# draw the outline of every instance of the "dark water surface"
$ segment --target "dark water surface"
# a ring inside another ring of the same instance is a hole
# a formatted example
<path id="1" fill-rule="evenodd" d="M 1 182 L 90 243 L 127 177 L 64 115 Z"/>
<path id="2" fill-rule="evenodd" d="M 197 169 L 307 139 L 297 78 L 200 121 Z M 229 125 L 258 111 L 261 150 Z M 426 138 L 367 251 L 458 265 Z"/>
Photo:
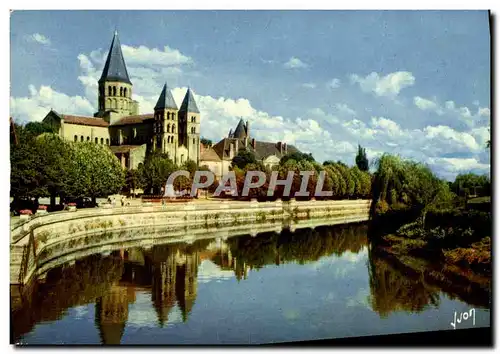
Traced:
<path id="1" fill-rule="evenodd" d="M 417 272 L 411 271 L 368 245 L 366 224 L 351 224 L 275 233 L 268 233 L 223 239 L 200 240 L 190 244 L 177 243 L 145 248 L 122 249 L 109 253 L 92 255 L 49 271 L 45 279 L 32 285 L 27 295 L 19 296 L 17 291 L 12 291 L 12 329 L 14 342 L 25 344 L 249 344 L 450 329 L 455 315 L 475 308 L 475 317 L 457 324 L 456 328 L 490 327 L 490 282 L 488 278 L 477 276 L 450 276 L 424 264 L 416 264 Z"/>

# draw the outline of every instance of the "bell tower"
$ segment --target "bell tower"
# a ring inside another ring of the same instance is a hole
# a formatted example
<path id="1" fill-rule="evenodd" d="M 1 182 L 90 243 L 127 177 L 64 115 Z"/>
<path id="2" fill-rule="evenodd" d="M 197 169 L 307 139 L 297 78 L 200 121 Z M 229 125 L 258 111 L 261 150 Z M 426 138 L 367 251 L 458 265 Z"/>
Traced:
<path id="1" fill-rule="evenodd" d="M 179 123 L 182 127 L 181 138 L 181 145 L 184 145 L 188 151 L 188 159 L 189 159 L 199 164 L 200 146 L 200 113 L 192 92 L 189 87 L 179 110 Z"/>
<path id="2" fill-rule="evenodd" d="M 95 115 L 104 118 L 108 120 L 125 116 L 137 114 L 138 109 L 136 101 L 132 100 L 132 84 L 129 77 L 120 44 L 117 31 L 115 31 L 101 77 L 98 82 L 98 111 Z"/>
<path id="3" fill-rule="evenodd" d="M 153 150 L 159 150 L 163 153 L 166 153 L 172 161 L 176 161 L 177 148 L 179 143 L 178 138 L 178 131 L 179 127 L 177 114 L 178 110 L 177 106 L 171 92 L 168 88 L 166 82 L 154 108 L 154 132 L 155 136 L 153 142 Z"/>

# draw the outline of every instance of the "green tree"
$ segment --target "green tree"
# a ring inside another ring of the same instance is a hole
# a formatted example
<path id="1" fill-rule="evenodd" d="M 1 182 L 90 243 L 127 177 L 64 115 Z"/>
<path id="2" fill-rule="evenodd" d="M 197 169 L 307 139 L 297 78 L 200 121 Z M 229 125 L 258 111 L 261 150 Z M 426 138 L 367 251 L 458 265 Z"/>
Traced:
<path id="1" fill-rule="evenodd" d="M 201 137 L 200 142 L 202 144 L 206 146 L 212 146 L 212 140 L 204 138 L 205 137 Z"/>
<path id="2" fill-rule="evenodd" d="M 71 152 L 71 163 L 69 171 L 69 177 L 66 195 L 73 197 L 91 197 L 94 202 L 96 197 L 103 196 L 110 194 L 118 193 L 125 184 L 125 172 L 121 166 L 120 162 L 107 146 L 96 144 L 89 142 L 78 142 L 71 143 L 73 148 Z"/>
<path id="3" fill-rule="evenodd" d="M 54 128 L 50 125 L 46 123 L 42 122 L 30 122 L 26 124 L 24 128 L 27 133 L 37 136 L 44 133 L 57 133 Z"/>
<path id="4" fill-rule="evenodd" d="M 37 157 L 41 163 L 41 168 L 39 172 L 50 198 L 51 209 L 55 209 L 55 204 L 56 196 L 61 196 L 65 191 L 69 182 L 71 168 L 72 148 L 70 144 L 55 134 L 49 133 L 44 133 L 36 137 L 35 142 L 37 153 Z"/>
<path id="5" fill-rule="evenodd" d="M 355 159 L 357 167 L 362 171 L 368 171 L 369 169 L 369 162 L 366 153 L 366 149 L 361 147 L 362 146 L 358 145 L 358 154 L 357 154 Z"/>
<path id="6" fill-rule="evenodd" d="M 177 166 L 165 154 L 157 153 L 153 153 L 146 157 L 144 164 L 140 165 L 139 170 L 141 180 L 147 194 L 152 189 L 154 194 L 159 194 L 162 187 L 164 187 L 170 174 L 177 170 Z"/>
<path id="7" fill-rule="evenodd" d="M 280 160 L 280 165 L 282 165 L 285 163 L 289 160 L 294 160 L 298 162 L 305 160 L 311 162 L 315 162 L 315 160 L 311 153 L 310 153 L 293 152 L 283 156 Z"/>
<path id="8" fill-rule="evenodd" d="M 252 164 L 257 163 L 257 160 L 254 153 L 250 151 L 246 150 L 242 150 L 233 158 L 232 163 L 232 168 L 237 167 L 241 169 L 244 169 L 248 164 Z"/>
<path id="9" fill-rule="evenodd" d="M 143 187 L 140 173 L 138 169 L 132 169 L 126 171 L 125 184 L 126 188 L 130 191 L 135 191 L 135 190 Z"/>
<path id="10" fill-rule="evenodd" d="M 188 171 L 190 174 L 190 175 L 191 180 L 194 176 L 194 175 L 198 168 L 198 166 L 195 162 L 191 160 L 187 160 L 181 167 L 181 168 L 179 169 Z"/>
<path id="11" fill-rule="evenodd" d="M 456 179 L 452 184 L 452 190 L 458 195 L 471 194 L 486 195 L 490 195 L 491 189 L 491 183 L 489 177 L 486 175 L 479 175 L 471 173 L 457 175 Z"/>
<path id="12" fill-rule="evenodd" d="M 372 206 L 376 209 L 372 209 L 372 213 L 378 211 L 385 211 L 396 208 L 401 209 L 413 209 L 417 211 L 422 211 L 429 205 L 445 205 L 450 199 L 448 184 L 442 181 L 432 173 L 428 166 L 412 161 L 402 159 L 398 156 L 384 154 L 377 162 L 377 170 L 374 176 L 372 187 L 373 201 Z"/>

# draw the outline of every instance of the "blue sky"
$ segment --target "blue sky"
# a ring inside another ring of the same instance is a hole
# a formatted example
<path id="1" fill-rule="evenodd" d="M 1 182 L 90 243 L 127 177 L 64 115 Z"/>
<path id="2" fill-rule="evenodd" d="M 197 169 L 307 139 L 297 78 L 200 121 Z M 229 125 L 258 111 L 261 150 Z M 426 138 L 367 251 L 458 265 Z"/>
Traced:
<path id="1" fill-rule="evenodd" d="M 215 141 L 221 139 L 242 118 L 250 122 L 251 134 L 258 139 L 272 141 L 283 140 L 313 154 L 317 160 L 333 159 L 353 163 L 358 143 L 367 148 L 371 160 L 384 152 L 397 153 L 426 163 L 443 178 L 453 179 L 457 173 L 469 172 L 489 173 L 490 155 L 484 144 L 489 137 L 490 111 L 490 41 L 488 15 L 485 11 L 130 11 L 18 11 L 11 15 L 11 116 L 20 121 L 41 120 L 51 107 L 62 113 L 90 115 L 96 110 L 96 85 L 114 30 L 118 30 L 133 87 L 134 98 L 140 102 L 141 113 L 150 113 L 166 80 L 179 104 L 188 85 L 194 90 L 202 115 L 202 135 Z"/>

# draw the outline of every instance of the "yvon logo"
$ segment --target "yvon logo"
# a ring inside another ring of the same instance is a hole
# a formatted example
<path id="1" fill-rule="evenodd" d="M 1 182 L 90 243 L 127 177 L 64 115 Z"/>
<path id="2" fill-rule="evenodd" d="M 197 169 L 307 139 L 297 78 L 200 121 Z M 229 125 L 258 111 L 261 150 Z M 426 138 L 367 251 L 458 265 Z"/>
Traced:
<path id="1" fill-rule="evenodd" d="M 453 328 L 456 329 L 456 325 L 457 323 L 461 323 L 463 321 L 461 320 L 466 321 L 471 318 L 472 318 L 473 324 L 474 327 L 475 325 L 475 309 L 473 308 L 467 312 L 459 313 L 457 317 L 457 311 L 454 312 L 454 321 L 450 323 Z"/>

